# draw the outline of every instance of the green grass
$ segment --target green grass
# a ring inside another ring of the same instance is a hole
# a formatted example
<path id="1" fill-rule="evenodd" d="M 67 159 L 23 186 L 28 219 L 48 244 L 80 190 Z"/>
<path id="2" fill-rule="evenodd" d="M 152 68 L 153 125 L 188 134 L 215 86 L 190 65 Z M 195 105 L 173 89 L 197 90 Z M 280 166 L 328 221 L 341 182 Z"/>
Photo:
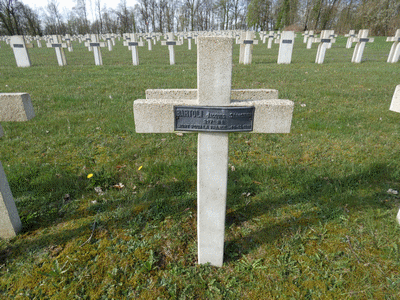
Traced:
<path id="1" fill-rule="evenodd" d="M 390 102 L 400 77 L 399 65 L 385 63 L 392 44 L 377 36 L 374 44 L 367 44 L 361 64 L 351 64 L 352 49 L 345 49 L 346 38 L 340 37 L 328 51 L 323 65 L 314 64 L 317 45 L 308 51 L 299 36 L 295 42 L 292 65 L 277 65 L 278 45 L 268 50 L 265 44 L 254 46 L 253 62 L 250 66 L 238 65 L 239 46 L 235 45 L 232 88 L 271 88 L 279 90 L 280 98 L 295 101 L 291 134 L 230 134 L 230 156 L 224 263 L 222 268 L 197 265 L 196 208 L 196 134 L 135 134 L 132 104 L 135 99 L 144 98 L 146 88 L 196 88 L 196 49 L 187 50 L 187 44 L 176 48 L 176 66 L 169 66 L 168 49 L 157 44 L 150 53 L 145 46 L 139 49 L 140 66 L 132 66 L 131 52 L 119 42 L 112 52 L 102 48 L 104 66 L 95 66 L 93 54 L 75 42 L 73 52 L 66 52 L 68 65 L 62 68 L 57 65 L 54 49 L 29 49 L 32 68 L 17 68 L 11 49 L 0 41 L 0 92 L 28 92 L 31 96 L 37 117 L 26 123 L 2 123 L 5 134 L 0 143 L 0 156 L 23 223 L 23 231 L 14 239 L 0 242 L 0 298 L 9 299 L 359 299 L 398 299 L 400 295 L 400 229 L 395 219 L 400 197 L 386 193 L 389 188 L 400 190 L 400 115 L 389 111 Z M 96 192 L 94 187 L 102 187 L 103 196 Z M 124 188 L 113 187 L 120 183 Z"/>

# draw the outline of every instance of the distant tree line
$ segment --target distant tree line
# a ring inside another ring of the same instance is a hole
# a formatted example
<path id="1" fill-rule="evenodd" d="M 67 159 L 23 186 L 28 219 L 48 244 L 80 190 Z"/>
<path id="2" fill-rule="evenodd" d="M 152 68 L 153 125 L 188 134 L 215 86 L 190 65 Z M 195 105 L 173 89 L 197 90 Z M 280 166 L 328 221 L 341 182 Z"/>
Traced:
<path id="1" fill-rule="evenodd" d="M 294 30 L 319 30 L 332 29 L 339 33 L 344 33 L 352 29 L 370 29 L 370 35 L 386 35 L 393 34 L 396 29 L 400 28 L 400 0 L 138 0 L 134 6 L 128 6 L 127 0 L 120 0 L 116 9 L 107 8 L 100 0 L 75 0 L 75 6 L 69 11 L 61 11 L 59 2 L 55 0 L 48 0 L 47 6 L 35 10 L 18 0 L 0 0 L 0 35 L 11 35 L 22 34 L 29 35 L 107 33 L 146 32 L 197 31 L 238 29 L 267 30 L 289 29 Z"/>

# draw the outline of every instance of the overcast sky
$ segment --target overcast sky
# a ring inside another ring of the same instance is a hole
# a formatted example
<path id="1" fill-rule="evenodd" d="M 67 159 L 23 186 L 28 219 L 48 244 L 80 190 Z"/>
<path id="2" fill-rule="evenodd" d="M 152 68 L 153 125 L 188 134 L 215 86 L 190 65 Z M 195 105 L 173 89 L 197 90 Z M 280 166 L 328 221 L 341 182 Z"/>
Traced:
<path id="1" fill-rule="evenodd" d="M 34 9 L 39 9 L 40 7 L 45 8 L 48 2 L 48 0 L 23 0 L 20 2 L 22 2 L 27 5 Z M 76 1 L 72 0 L 58 0 L 60 13 L 61 12 L 62 13 L 65 11 L 70 11 L 74 6 Z M 120 1 L 121 0 L 101 0 L 101 6 L 103 7 L 107 6 L 107 8 L 111 8 L 115 9 Z M 91 9 L 90 4 L 92 4 L 93 12 L 95 7 L 94 6 L 95 1 L 93 0 L 86 0 L 87 8 L 90 16 L 91 13 L 90 10 Z M 126 0 L 127 6 L 132 6 L 132 7 L 136 4 L 136 0 Z"/>

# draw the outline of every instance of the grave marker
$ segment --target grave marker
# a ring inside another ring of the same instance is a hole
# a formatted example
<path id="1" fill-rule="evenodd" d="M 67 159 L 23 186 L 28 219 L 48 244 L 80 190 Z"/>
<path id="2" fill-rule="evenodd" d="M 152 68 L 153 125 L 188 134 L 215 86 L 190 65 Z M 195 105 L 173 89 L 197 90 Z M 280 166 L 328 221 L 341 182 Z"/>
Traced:
<path id="1" fill-rule="evenodd" d="M 215 266 L 221 266 L 223 262 L 224 236 L 228 166 L 228 133 L 236 130 L 249 132 L 249 122 L 252 123 L 252 133 L 289 133 L 290 129 L 294 102 L 287 100 L 277 100 L 277 90 L 231 90 L 232 62 L 232 53 L 233 39 L 225 37 L 199 37 L 197 45 L 197 89 L 181 90 L 146 90 L 146 99 L 138 99 L 133 103 L 136 133 L 171 133 L 176 130 L 183 131 L 187 129 L 198 131 L 197 180 L 197 200 L 198 260 L 200 264 L 210 263 Z M 228 119 L 236 120 L 229 126 Z M 197 118 L 201 118 L 201 123 L 195 122 Z M 191 119 L 194 123 L 190 124 L 187 119 Z"/>
<path id="2" fill-rule="evenodd" d="M 101 52 L 101 48 L 99 47 L 104 47 L 107 45 L 103 42 L 99 42 L 99 38 L 98 35 L 94 34 L 92 34 L 89 41 L 86 42 L 85 45 L 88 49 L 92 49 L 94 54 L 95 61 L 95 65 L 103 65 Z"/>
<path id="3" fill-rule="evenodd" d="M 7 239 L 15 237 L 17 233 L 21 230 L 22 226 L 14 200 L 1 162 L 0 163 L 0 238 Z M 0 121 L 27 121 L 35 116 L 33 108 L 29 94 L 23 93 L 0 93 Z M 2 134 L 1 125 L 0 130 Z"/>
<path id="4" fill-rule="evenodd" d="M 360 30 L 357 38 L 352 38 L 352 42 L 357 42 L 357 43 L 354 50 L 351 62 L 356 63 L 361 63 L 362 58 L 366 43 L 369 42 L 371 43 L 374 42 L 374 38 L 368 38 L 368 36 L 369 30 Z"/>
<path id="5" fill-rule="evenodd" d="M 394 42 L 391 48 L 390 52 L 388 56 L 387 62 L 390 63 L 396 63 L 399 61 L 400 53 L 400 29 L 397 29 L 394 37 L 389 37 L 385 40 L 388 42 Z"/>
<path id="6" fill-rule="evenodd" d="M 173 33 L 168 33 L 167 36 L 167 41 L 163 41 L 162 40 L 161 45 L 166 45 L 168 46 L 170 62 L 170 65 L 174 65 L 175 64 L 175 60 L 174 47 L 176 45 L 181 45 L 181 43 L 176 41 L 174 41 L 174 37 Z"/>
<path id="7" fill-rule="evenodd" d="M 345 34 L 345 37 L 348 37 L 346 44 L 346 48 L 348 49 L 352 47 L 352 38 L 356 37 L 355 30 L 350 30 L 348 34 Z"/>
<path id="8" fill-rule="evenodd" d="M 283 31 L 281 35 L 280 42 L 280 44 L 278 58 L 277 64 L 290 64 L 291 62 L 293 49 L 294 39 L 294 32 L 292 31 Z"/>
<path id="9" fill-rule="evenodd" d="M 246 65 L 251 64 L 252 60 L 253 44 L 258 44 L 258 40 L 254 38 L 256 37 L 255 36 L 254 32 L 248 31 L 243 33 L 242 34 L 242 39 L 238 41 L 238 44 L 240 44 L 240 46 L 239 63 L 242 63 Z"/>
<path id="10" fill-rule="evenodd" d="M 331 48 L 328 46 L 337 41 L 333 38 L 332 38 L 334 30 L 323 30 L 321 33 L 321 37 L 318 39 L 314 39 L 319 42 L 320 42 L 317 52 L 316 59 L 315 63 L 320 64 L 322 64 L 324 61 L 326 50 L 326 49 Z"/>
<path id="11" fill-rule="evenodd" d="M 129 48 L 132 52 L 132 57 L 133 65 L 139 65 L 139 59 L 137 46 L 144 46 L 143 42 L 137 42 L 136 34 L 129 34 L 129 35 L 124 43 L 123 42 L 124 46 L 128 46 Z"/>
<path id="12" fill-rule="evenodd" d="M 275 35 L 274 31 L 269 31 L 268 40 L 267 48 L 270 49 L 272 48 L 272 43 L 275 37 Z"/>
<path id="13" fill-rule="evenodd" d="M 29 67 L 31 66 L 31 62 L 29 56 L 26 46 L 24 37 L 21 35 L 14 35 L 16 36 L 12 36 L 10 40 L 10 44 L 13 50 L 14 56 L 18 67 Z"/>
<path id="14" fill-rule="evenodd" d="M 59 66 L 63 66 L 67 65 L 66 57 L 65 56 L 64 49 L 62 48 L 67 48 L 67 44 L 66 43 L 62 43 L 62 40 L 60 35 L 52 35 L 52 39 L 51 40 L 52 42 L 46 44 L 48 48 L 54 48 L 55 50 L 58 63 Z"/>

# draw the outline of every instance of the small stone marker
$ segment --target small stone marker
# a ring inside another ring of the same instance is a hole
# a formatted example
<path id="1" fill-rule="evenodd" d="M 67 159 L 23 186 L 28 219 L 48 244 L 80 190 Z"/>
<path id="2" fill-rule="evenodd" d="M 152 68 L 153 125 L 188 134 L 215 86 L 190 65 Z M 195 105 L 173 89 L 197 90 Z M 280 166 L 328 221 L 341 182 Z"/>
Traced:
<path id="1" fill-rule="evenodd" d="M 101 52 L 101 48 L 99 47 L 104 47 L 107 45 L 103 42 L 99 42 L 99 38 L 98 35 L 94 34 L 92 34 L 89 41 L 85 43 L 85 46 L 89 48 L 89 51 L 93 50 L 95 61 L 95 65 L 103 65 Z"/>
<path id="2" fill-rule="evenodd" d="M 62 40 L 60 35 L 52 35 L 52 42 L 46 44 L 48 48 L 54 48 L 55 50 L 58 63 L 59 66 L 63 66 L 67 65 L 66 57 L 65 56 L 64 49 L 62 48 L 67 48 L 67 44 L 66 43 L 62 43 Z"/>
<path id="3" fill-rule="evenodd" d="M 15 35 L 17 36 L 12 36 L 10 40 L 10 44 L 13 50 L 13 51 L 16 61 L 18 67 L 29 67 L 31 66 L 31 62 L 29 56 L 26 46 L 24 37 L 21 35 Z"/>
<path id="4" fill-rule="evenodd" d="M 242 63 L 246 65 L 251 64 L 252 60 L 253 44 L 258 44 L 258 40 L 254 38 L 256 37 L 255 36 L 254 32 L 248 31 L 242 34 L 243 39 L 239 40 L 238 42 L 241 46 L 240 45 L 239 63 Z"/>
<path id="5" fill-rule="evenodd" d="M 232 53 L 233 39 L 226 37 L 199 37 L 197 45 L 197 89 L 179 90 L 146 90 L 146 99 L 137 100 L 133 103 L 136 133 L 171 133 L 175 131 L 198 131 L 197 195 L 198 262 L 201 264 L 210 263 L 215 266 L 222 266 L 223 260 L 225 221 L 228 167 L 228 132 L 241 131 L 260 133 L 289 133 L 290 129 L 294 102 L 287 100 L 277 100 L 277 90 L 231 90 L 232 62 Z"/>
<path id="6" fill-rule="evenodd" d="M 353 55 L 351 62 L 356 63 L 361 63 L 362 58 L 366 43 L 369 42 L 371 43 L 374 42 L 374 38 L 368 38 L 368 36 L 369 30 L 360 30 L 357 38 L 352 38 L 352 42 L 357 42 L 357 43 L 354 50 Z"/>
<path id="7" fill-rule="evenodd" d="M 292 31 L 283 31 L 281 35 L 280 42 L 280 44 L 278 58 L 277 64 L 290 64 L 291 62 L 293 49 L 294 41 L 294 32 Z"/>
<path id="8" fill-rule="evenodd" d="M 167 41 L 163 41 L 162 40 L 161 45 L 166 45 L 168 46 L 170 62 L 170 65 L 174 65 L 175 64 L 175 60 L 174 47 L 176 45 L 181 45 L 181 43 L 176 41 L 174 41 L 174 34 L 172 33 L 168 33 L 167 35 L 168 37 Z"/>
<path id="9" fill-rule="evenodd" d="M 307 39 L 309 35 L 309 31 L 305 31 L 302 35 L 303 35 L 303 43 L 307 43 Z"/>
<path id="10" fill-rule="evenodd" d="M 328 49 L 332 42 L 333 43 L 337 41 L 333 38 L 331 37 L 334 35 L 334 31 L 332 30 L 324 30 L 321 32 L 321 36 L 319 39 L 315 39 L 320 43 L 318 47 L 315 64 L 316 63 L 321 65 L 324 61 L 326 50 L 327 49 Z"/>
<path id="11" fill-rule="evenodd" d="M 0 163 L 0 238 L 7 239 L 15 237 L 17 233 L 21 230 L 22 226 L 14 200 L 1 162 Z M 33 108 L 29 94 L 23 93 L 8 93 L 6 94 L 0 93 L 0 121 L 25 121 L 29 120 L 35 116 Z M 0 125 L 0 131 L 2 131 Z"/>
<path id="12" fill-rule="evenodd" d="M 137 46 L 142 46 L 144 45 L 143 42 L 137 42 L 136 34 L 129 34 L 126 41 L 124 42 L 124 46 L 128 46 L 129 48 L 132 52 L 132 57 L 133 65 L 139 65 L 139 59 Z"/>
<path id="13" fill-rule="evenodd" d="M 350 30 L 348 34 L 344 34 L 346 35 L 344 36 L 348 38 L 346 44 L 346 48 L 349 49 L 352 47 L 352 38 L 356 37 L 355 30 Z"/>
<path id="14" fill-rule="evenodd" d="M 400 113 L 400 85 L 398 85 L 395 90 L 392 100 L 391 105 L 389 109 L 392 111 L 399 113 Z"/>
<path id="15" fill-rule="evenodd" d="M 388 56 L 387 62 L 390 63 L 396 63 L 399 61 L 400 53 L 400 29 L 397 29 L 394 37 L 388 37 L 386 41 L 389 42 L 394 42 L 391 48 L 390 52 Z"/>

